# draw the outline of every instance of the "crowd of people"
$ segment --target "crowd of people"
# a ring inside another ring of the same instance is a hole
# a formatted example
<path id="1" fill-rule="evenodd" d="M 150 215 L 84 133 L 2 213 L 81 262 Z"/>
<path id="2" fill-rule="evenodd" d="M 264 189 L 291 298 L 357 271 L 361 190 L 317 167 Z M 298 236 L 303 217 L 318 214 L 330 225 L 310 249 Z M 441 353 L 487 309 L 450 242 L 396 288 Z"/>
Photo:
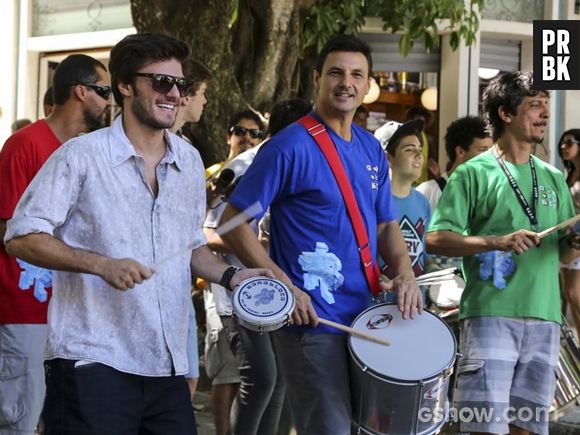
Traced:
<path id="1" fill-rule="evenodd" d="M 460 422 L 462 432 L 505 434 L 548 433 L 548 414 L 554 395 L 562 318 L 562 293 L 576 325 L 580 329 L 579 233 L 567 227 L 541 238 L 539 233 L 575 216 L 580 206 L 580 129 L 565 131 L 557 147 L 568 176 L 533 155 L 534 146 L 543 142 L 547 125 L 549 92 L 534 90 L 532 73 L 517 71 L 492 80 L 483 97 L 483 117 L 465 116 L 448 125 L 444 143 L 450 165 L 430 180 L 429 138 L 425 131 L 431 119 L 429 111 L 411 110 L 402 124 L 392 119 L 372 134 L 354 120 L 369 89 L 373 69 L 370 46 L 353 36 L 336 35 L 319 52 L 313 73 L 314 102 L 296 99 L 276 103 L 267 119 L 249 108 L 235 113 L 227 123 L 227 159 L 206 168 L 184 130 L 201 120 L 213 74 L 192 56 L 186 43 L 168 35 L 147 33 L 125 37 L 111 50 L 109 68 L 88 55 L 70 55 L 59 64 L 44 102 L 46 118 L 16 129 L 0 151 L 0 378 L 0 434 L 34 434 L 40 420 L 45 434 L 196 434 L 193 400 L 199 376 L 198 327 L 205 329 L 204 367 L 212 383 L 211 392 L 216 434 L 276 434 L 292 427 L 301 435 L 347 435 L 357 423 L 353 408 L 348 334 L 330 325 L 349 327 L 360 313 L 379 300 L 396 305 L 404 323 L 417 321 L 431 301 L 416 277 L 451 266 L 461 268 L 466 283 L 459 305 L 460 352 L 454 396 L 456 407 L 490 411 L 496 419 Z M 239 284 L 254 276 L 278 281 L 291 292 L 296 303 L 288 325 L 267 332 L 250 329 L 237 320 L 231 294 Z M 200 324 L 190 296 L 197 277 L 204 294 L 204 324 Z M 507 409 L 546 409 L 535 419 L 508 419 Z M 122 112 L 106 127 L 111 95 Z M 238 221 L 227 233 L 219 227 Z"/>

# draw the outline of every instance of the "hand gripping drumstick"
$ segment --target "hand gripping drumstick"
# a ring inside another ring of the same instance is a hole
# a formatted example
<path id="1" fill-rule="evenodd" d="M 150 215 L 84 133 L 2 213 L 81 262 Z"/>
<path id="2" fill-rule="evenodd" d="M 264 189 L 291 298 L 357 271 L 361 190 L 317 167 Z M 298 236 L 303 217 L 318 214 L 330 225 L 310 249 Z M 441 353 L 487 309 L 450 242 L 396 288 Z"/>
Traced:
<path id="1" fill-rule="evenodd" d="M 264 210 L 263 209 L 260 203 L 256 202 L 244 210 L 222 225 L 215 229 L 215 231 L 219 237 L 232 230 L 248 220 L 253 218 L 254 215 Z M 188 245 L 165 258 L 155 263 L 152 268 L 157 269 L 163 264 L 168 262 L 176 258 L 193 249 L 195 245 Z"/>
<path id="2" fill-rule="evenodd" d="M 580 220 L 580 214 L 579 214 L 575 216 L 558 224 L 539 233 L 538 234 L 539 238 L 541 239 L 554 232 L 567 227 L 574 224 L 575 223 L 579 220 Z"/>
<path id="3" fill-rule="evenodd" d="M 331 327 L 341 330 L 350 334 L 356 336 L 365 340 L 388 346 L 392 344 L 387 340 L 377 337 L 371 335 L 357 330 L 353 328 L 319 317 L 318 319 L 320 323 L 324 324 Z"/>

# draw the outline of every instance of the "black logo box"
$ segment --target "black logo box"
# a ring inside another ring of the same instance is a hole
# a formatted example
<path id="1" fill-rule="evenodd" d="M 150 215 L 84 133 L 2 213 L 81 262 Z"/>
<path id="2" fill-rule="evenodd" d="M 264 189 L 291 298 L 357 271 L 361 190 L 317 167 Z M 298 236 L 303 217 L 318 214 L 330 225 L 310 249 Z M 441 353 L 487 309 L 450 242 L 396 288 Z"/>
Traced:
<path id="1" fill-rule="evenodd" d="M 580 89 L 580 21 L 576 20 L 533 20 L 533 46 L 534 88 L 542 90 L 575 90 Z M 555 59 L 556 77 L 552 80 L 546 80 L 543 76 L 543 61 L 544 57 L 551 57 Z M 569 41 L 567 47 L 570 54 L 562 53 L 558 53 L 558 31 L 567 31 L 569 36 Z M 559 77 L 563 79 L 558 80 L 558 56 L 563 60 L 565 56 L 569 56 L 566 65 L 570 80 L 566 80 L 565 77 Z M 543 45 L 546 35 L 544 30 L 551 30 L 555 33 L 554 43 L 548 46 L 547 53 L 543 53 Z"/>

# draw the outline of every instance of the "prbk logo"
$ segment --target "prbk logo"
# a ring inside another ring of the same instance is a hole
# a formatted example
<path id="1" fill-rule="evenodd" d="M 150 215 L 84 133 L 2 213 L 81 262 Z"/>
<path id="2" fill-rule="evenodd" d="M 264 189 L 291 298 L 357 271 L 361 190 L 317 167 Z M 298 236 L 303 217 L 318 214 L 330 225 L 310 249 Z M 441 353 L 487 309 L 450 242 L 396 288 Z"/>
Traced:
<path id="1" fill-rule="evenodd" d="M 544 90 L 563 90 L 580 89 L 580 21 L 574 20 L 534 20 L 533 24 L 534 68 L 534 88 Z"/>

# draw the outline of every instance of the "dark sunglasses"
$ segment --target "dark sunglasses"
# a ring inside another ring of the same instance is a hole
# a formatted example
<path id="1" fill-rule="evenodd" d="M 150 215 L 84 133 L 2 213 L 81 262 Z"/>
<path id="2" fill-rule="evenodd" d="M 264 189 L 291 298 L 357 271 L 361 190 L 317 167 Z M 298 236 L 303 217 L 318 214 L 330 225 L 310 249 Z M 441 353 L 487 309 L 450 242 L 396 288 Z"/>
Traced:
<path id="1" fill-rule="evenodd" d="M 135 76 L 150 78 L 152 82 L 152 87 L 154 91 L 162 94 L 166 94 L 170 92 L 174 85 L 176 85 L 181 97 L 189 96 L 192 92 L 193 84 L 192 82 L 182 77 L 177 77 L 165 74 L 147 73 L 135 73 Z"/>
<path id="2" fill-rule="evenodd" d="M 250 129 L 236 125 L 230 128 L 230 133 L 240 137 L 242 137 L 246 135 L 246 133 L 249 133 L 251 138 L 256 139 L 262 139 L 264 135 L 263 131 L 259 129 Z"/>
<path id="3" fill-rule="evenodd" d="M 564 147 L 568 148 L 576 144 L 576 145 L 580 144 L 580 141 L 572 140 L 569 140 L 565 141 L 561 141 L 559 145 L 561 146 L 559 147 Z"/>
<path id="4" fill-rule="evenodd" d="M 109 100 L 112 90 L 110 86 L 106 86 L 94 84 L 82 83 L 76 83 L 69 86 L 72 86 L 81 85 L 91 89 L 95 91 L 96 94 L 105 100 Z"/>

